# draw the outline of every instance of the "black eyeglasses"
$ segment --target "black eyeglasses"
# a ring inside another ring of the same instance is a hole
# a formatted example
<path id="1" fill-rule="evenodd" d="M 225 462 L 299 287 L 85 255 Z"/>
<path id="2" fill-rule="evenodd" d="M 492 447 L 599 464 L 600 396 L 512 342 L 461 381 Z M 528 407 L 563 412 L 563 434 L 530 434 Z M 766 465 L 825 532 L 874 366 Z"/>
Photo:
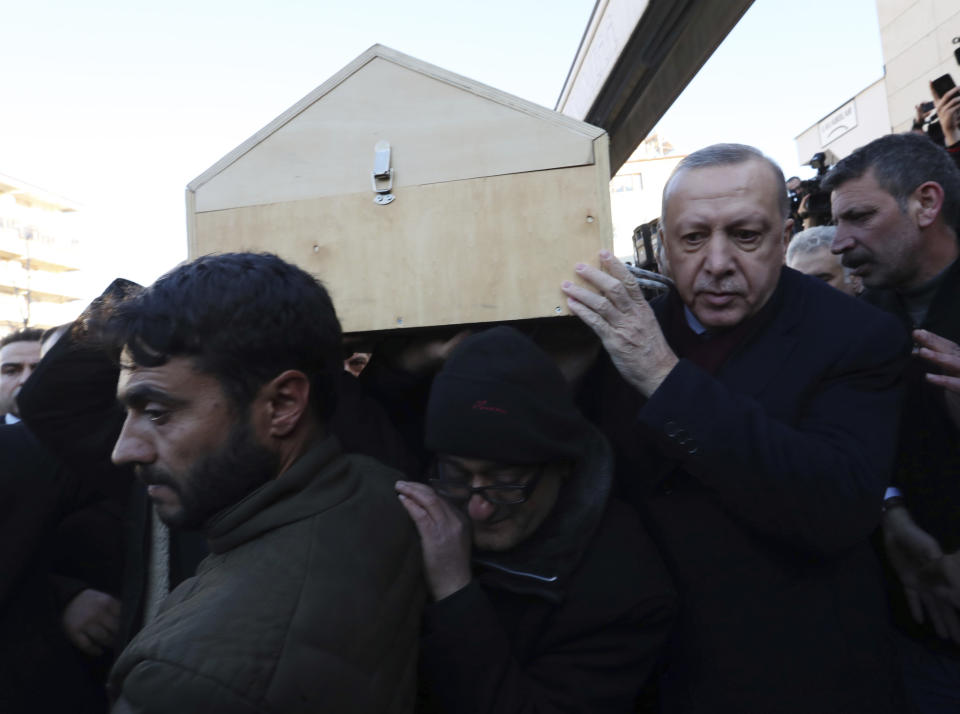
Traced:
<path id="1" fill-rule="evenodd" d="M 438 494 L 454 503 L 461 505 L 469 501 L 473 494 L 478 494 L 490 503 L 497 505 L 516 505 L 526 502 L 542 477 L 544 464 L 530 467 L 533 473 L 525 482 L 516 484 L 498 484 L 474 487 L 469 484 L 469 479 L 453 478 L 443 472 L 450 470 L 451 465 L 438 460 L 434 465 L 432 477 L 428 479 L 428 483 Z"/>

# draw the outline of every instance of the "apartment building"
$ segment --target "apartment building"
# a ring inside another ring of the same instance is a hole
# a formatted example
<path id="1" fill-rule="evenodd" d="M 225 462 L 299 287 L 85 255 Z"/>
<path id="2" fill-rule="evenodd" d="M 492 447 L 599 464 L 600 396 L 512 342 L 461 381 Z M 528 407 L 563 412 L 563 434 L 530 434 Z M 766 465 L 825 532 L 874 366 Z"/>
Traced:
<path id="1" fill-rule="evenodd" d="M 78 308 L 77 287 L 80 274 L 80 243 L 74 223 L 77 206 L 66 199 L 11 177 L 0 174 L 0 335 L 25 326 L 50 327 L 74 318 Z"/>

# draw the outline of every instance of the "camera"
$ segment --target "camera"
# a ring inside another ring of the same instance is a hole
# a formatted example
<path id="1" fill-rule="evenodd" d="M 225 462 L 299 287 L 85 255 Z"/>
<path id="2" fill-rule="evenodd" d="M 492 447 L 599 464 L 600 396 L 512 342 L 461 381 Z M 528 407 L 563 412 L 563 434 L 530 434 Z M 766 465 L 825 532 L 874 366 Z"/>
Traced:
<path id="1" fill-rule="evenodd" d="M 791 207 L 791 215 L 794 220 L 794 228 L 796 232 L 806 228 L 823 225 L 828 225 L 832 219 L 832 208 L 830 198 L 830 194 L 821 188 L 821 182 L 824 176 L 836 161 L 836 157 L 829 151 L 816 153 L 806 164 L 817 170 L 816 177 L 800 181 L 792 185 L 788 184 Z"/>

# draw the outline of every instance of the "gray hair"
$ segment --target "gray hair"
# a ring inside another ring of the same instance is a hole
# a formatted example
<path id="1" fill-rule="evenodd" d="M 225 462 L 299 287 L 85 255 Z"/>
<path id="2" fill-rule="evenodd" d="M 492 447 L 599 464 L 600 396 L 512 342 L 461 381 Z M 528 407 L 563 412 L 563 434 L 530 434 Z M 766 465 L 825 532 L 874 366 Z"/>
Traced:
<path id="1" fill-rule="evenodd" d="M 672 172 L 663 190 L 661 213 L 661 220 L 665 218 L 667 201 L 671 186 L 678 175 L 685 170 L 740 164 L 749 161 L 763 161 L 771 170 L 778 189 L 778 207 L 784 220 L 790 215 L 790 208 L 784 176 L 779 166 L 771 159 L 754 147 L 742 144 L 728 143 L 721 143 L 706 147 L 684 157 Z"/>
<path id="2" fill-rule="evenodd" d="M 911 133 L 883 136 L 858 149 L 837 163 L 825 177 L 821 184 L 823 190 L 832 192 L 850 180 L 858 179 L 871 172 L 877 184 L 897 200 L 901 212 L 906 212 L 909 198 L 917 187 L 928 181 L 934 181 L 942 187 L 944 195 L 941 213 L 947 226 L 955 230 L 960 219 L 960 170 L 945 149 L 933 143 L 928 137 Z"/>
<path id="3" fill-rule="evenodd" d="M 786 261 L 789 266 L 798 254 L 810 254 L 822 248 L 830 249 L 836 234 L 836 226 L 817 226 L 802 231 L 793 236 L 788 246 L 786 254 Z"/>

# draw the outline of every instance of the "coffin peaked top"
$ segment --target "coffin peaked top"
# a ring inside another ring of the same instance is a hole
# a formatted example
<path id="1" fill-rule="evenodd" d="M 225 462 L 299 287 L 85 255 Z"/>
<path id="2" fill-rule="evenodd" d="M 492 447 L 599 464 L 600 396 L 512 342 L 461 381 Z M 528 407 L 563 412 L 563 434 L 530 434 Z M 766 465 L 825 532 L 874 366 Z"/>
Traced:
<path id="1" fill-rule="evenodd" d="M 608 140 L 605 131 L 378 45 L 377 44 L 190 183 L 186 192 L 190 257 L 228 251 L 270 251 L 305 269 L 326 284 L 345 332 L 365 332 L 559 317 L 569 313 L 560 285 L 572 276 L 572 266 L 613 247 L 610 214 Z"/>
<path id="2" fill-rule="evenodd" d="M 395 192 L 405 187 L 595 164 L 594 141 L 604 134 L 603 130 L 380 45 L 376 44 L 211 167 L 188 185 L 197 213 L 370 191 L 375 145 L 383 139 L 391 144 Z"/>

